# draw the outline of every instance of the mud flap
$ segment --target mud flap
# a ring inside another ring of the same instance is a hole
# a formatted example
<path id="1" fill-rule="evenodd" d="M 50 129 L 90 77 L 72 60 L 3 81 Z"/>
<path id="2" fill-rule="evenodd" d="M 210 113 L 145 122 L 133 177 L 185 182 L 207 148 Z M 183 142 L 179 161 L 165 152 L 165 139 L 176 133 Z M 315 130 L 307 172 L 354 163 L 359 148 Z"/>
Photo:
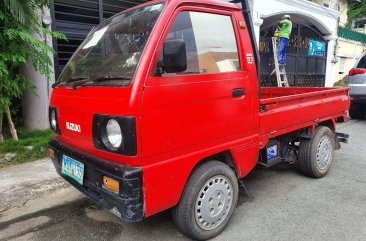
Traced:
<path id="1" fill-rule="evenodd" d="M 339 150 L 341 148 L 341 144 L 340 143 L 342 142 L 347 144 L 348 142 L 349 135 L 348 134 L 340 133 L 336 133 L 334 139 L 335 137 L 335 150 Z"/>

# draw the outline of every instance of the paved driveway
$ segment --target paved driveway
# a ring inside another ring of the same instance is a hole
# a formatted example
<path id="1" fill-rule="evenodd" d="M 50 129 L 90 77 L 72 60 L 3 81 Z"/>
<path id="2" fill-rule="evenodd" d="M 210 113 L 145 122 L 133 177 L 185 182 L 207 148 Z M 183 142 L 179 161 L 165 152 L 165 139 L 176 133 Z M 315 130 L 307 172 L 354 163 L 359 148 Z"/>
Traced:
<path id="1" fill-rule="evenodd" d="M 366 121 L 350 121 L 342 126 L 337 130 L 351 135 L 349 144 L 343 145 L 341 150 L 336 152 L 335 161 L 329 173 L 325 178 L 317 179 L 308 178 L 299 174 L 291 167 L 284 165 L 269 169 L 257 167 L 245 180 L 246 191 L 242 188 L 240 201 L 231 221 L 225 231 L 213 240 L 303 240 L 338 240 L 366 240 Z M 74 241 L 91 240 L 129 240 L 133 241 L 150 240 L 188 240 L 175 229 L 169 211 L 154 216 L 140 223 L 130 224 L 119 220 L 109 213 L 95 206 L 71 187 L 66 187 L 57 192 L 28 201 L 22 205 L 0 212 L 0 240 L 70 240 Z"/>

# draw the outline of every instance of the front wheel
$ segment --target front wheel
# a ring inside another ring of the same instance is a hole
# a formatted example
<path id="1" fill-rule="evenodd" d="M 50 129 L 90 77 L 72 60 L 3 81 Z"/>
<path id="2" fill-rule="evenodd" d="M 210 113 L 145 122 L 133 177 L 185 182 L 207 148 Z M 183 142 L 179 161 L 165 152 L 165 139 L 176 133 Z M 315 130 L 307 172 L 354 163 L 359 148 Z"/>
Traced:
<path id="1" fill-rule="evenodd" d="M 238 183 L 234 172 L 226 165 L 218 161 L 210 161 L 198 167 L 193 173 L 189 179 L 182 195 L 180 202 L 173 210 L 173 219 L 178 228 L 186 235 L 191 238 L 198 240 L 206 240 L 214 237 L 220 233 L 226 226 L 236 206 L 238 198 Z"/>
<path id="2" fill-rule="evenodd" d="M 334 156 L 335 142 L 334 135 L 333 131 L 329 128 L 324 126 L 319 126 L 315 132 L 313 137 L 309 140 L 305 140 L 301 141 L 299 149 L 299 168 L 301 172 L 308 176 L 313 177 L 319 178 L 325 176 L 328 172 L 333 162 Z"/>

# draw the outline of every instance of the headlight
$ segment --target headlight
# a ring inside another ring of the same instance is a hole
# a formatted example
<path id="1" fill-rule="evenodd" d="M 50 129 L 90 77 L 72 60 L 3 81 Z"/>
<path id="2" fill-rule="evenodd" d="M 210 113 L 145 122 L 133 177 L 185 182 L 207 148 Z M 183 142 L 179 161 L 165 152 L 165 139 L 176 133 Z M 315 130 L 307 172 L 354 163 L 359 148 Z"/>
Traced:
<path id="1" fill-rule="evenodd" d="M 56 111 L 54 108 L 51 112 L 51 119 L 50 123 L 51 122 L 50 124 L 52 129 L 55 131 L 57 130 L 57 122 Z"/>
<path id="2" fill-rule="evenodd" d="M 137 155 L 137 147 L 136 118 L 132 116 L 123 116 L 109 115 L 95 114 L 93 118 L 93 125 L 92 129 L 93 137 L 93 143 L 96 148 L 110 152 L 117 153 L 129 156 L 133 156 Z"/>
<path id="3" fill-rule="evenodd" d="M 58 116 L 58 111 L 56 107 L 51 107 L 50 105 L 49 110 L 49 122 L 51 129 L 59 134 L 61 134 L 60 127 L 59 129 Z"/>
<path id="4" fill-rule="evenodd" d="M 110 119 L 107 123 L 106 128 L 106 132 L 109 143 L 111 144 L 113 148 L 117 149 L 121 146 L 123 139 L 121 128 L 119 124 L 116 120 L 112 119 Z"/>

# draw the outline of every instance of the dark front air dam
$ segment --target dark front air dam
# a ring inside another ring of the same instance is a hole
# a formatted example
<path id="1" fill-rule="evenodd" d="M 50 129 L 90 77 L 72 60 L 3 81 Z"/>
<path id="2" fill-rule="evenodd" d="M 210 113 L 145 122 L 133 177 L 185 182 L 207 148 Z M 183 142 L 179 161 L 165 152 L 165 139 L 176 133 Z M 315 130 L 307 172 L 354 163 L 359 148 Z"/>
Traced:
<path id="1" fill-rule="evenodd" d="M 52 158 L 53 163 L 59 175 L 63 177 L 68 182 L 95 202 L 122 219 L 129 222 L 134 222 L 141 221 L 144 215 L 142 171 L 142 167 L 134 167 L 117 163 L 96 157 L 80 151 L 55 139 L 54 139 L 49 142 L 49 146 L 55 153 L 55 158 Z M 62 158 L 64 154 L 84 164 L 84 176 L 83 185 L 81 185 L 69 177 L 62 174 L 61 172 Z M 103 183 L 103 176 L 108 176 L 118 180 L 120 184 L 120 193 L 118 194 L 107 190 L 102 187 Z"/>

